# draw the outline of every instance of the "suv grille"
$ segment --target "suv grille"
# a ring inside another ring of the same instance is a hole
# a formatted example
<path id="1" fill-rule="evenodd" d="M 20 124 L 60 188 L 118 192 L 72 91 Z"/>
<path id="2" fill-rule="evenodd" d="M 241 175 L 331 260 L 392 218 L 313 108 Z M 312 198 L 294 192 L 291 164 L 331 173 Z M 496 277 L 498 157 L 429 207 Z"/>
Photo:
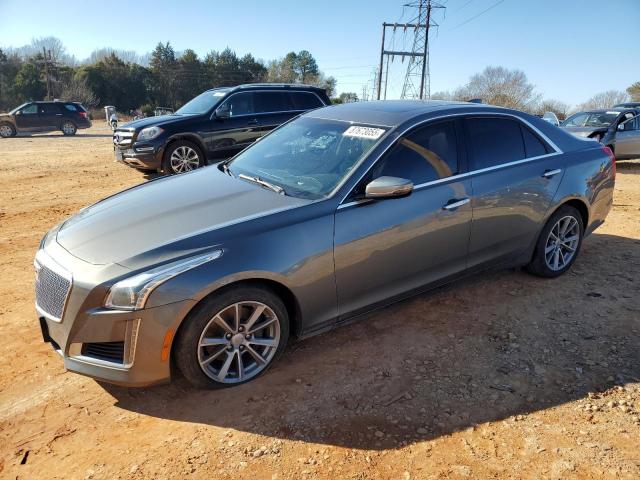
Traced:
<path id="1" fill-rule="evenodd" d="M 113 141 L 114 145 L 119 146 L 126 146 L 131 145 L 133 139 L 134 133 L 133 131 L 121 130 L 116 130 L 113 135 Z"/>
<path id="2" fill-rule="evenodd" d="M 71 278 L 66 278 L 42 264 L 38 264 L 35 286 L 36 306 L 43 312 L 57 320 L 61 320 L 66 302 L 71 286 Z"/>
<path id="3" fill-rule="evenodd" d="M 85 343 L 82 348 L 82 355 L 110 362 L 120 363 L 120 364 L 124 363 L 124 341 L 118 342 L 107 342 Z"/>

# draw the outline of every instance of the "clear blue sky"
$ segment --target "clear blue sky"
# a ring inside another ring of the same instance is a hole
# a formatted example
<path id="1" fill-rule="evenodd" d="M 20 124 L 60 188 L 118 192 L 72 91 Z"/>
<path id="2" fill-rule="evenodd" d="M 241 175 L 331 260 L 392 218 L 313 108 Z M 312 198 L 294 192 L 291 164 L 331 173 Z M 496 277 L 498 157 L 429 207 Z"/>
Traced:
<path id="1" fill-rule="evenodd" d="M 200 0 L 115 2 L 104 0 L 69 0 L 65 2 L 17 0 L 0 0 L 0 46 L 19 46 L 29 43 L 32 37 L 55 36 L 62 40 L 70 53 L 82 60 L 96 48 L 109 47 L 147 53 L 160 41 L 170 41 L 177 51 L 192 47 L 201 57 L 212 49 L 220 50 L 228 46 L 240 54 L 249 53 L 266 60 L 282 56 L 289 51 L 306 49 L 312 52 L 324 72 L 338 78 L 338 91 L 354 91 L 359 94 L 379 59 L 381 22 L 400 20 L 406 0 L 273 0 L 209 1 Z M 640 0 L 502 0 L 441 0 L 447 7 L 445 14 L 436 16 L 441 27 L 431 37 L 431 91 L 450 90 L 465 83 L 471 75 L 491 64 L 524 70 L 541 95 L 574 104 L 583 102 L 595 93 L 611 89 L 623 90 L 632 83 L 640 80 Z M 403 76 L 402 65 L 396 60 L 390 76 L 389 97 L 399 95 Z M 410 13 L 405 10 L 403 21 L 410 20 Z M 497 5 L 476 18 L 472 18 L 497 3 Z"/>

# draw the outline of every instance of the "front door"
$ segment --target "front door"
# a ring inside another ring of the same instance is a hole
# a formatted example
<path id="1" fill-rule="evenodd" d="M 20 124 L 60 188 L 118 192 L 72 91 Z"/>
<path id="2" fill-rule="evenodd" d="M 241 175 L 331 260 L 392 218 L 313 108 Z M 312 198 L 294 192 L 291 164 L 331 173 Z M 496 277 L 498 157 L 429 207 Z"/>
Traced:
<path id="1" fill-rule="evenodd" d="M 15 116 L 16 126 L 19 131 L 33 131 L 39 129 L 39 123 L 38 104 L 34 103 L 27 105 L 17 112 Z"/>
<path id="2" fill-rule="evenodd" d="M 366 307 L 459 273 L 465 269 L 471 221 L 470 180 L 457 177 L 462 169 L 462 145 L 458 140 L 459 127 L 455 121 L 447 121 L 422 127 L 401 138 L 375 166 L 353 193 L 354 199 L 360 195 L 369 181 L 382 176 L 406 178 L 414 183 L 414 191 L 407 197 L 382 200 L 347 201 L 336 211 L 335 232 L 335 270 L 340 316 L 353 314 Z"/>
<path id="3" fill-rule="evenodd" d="M 562 178 L 563 170 L 554 148 L 522 122 L 510 117 L 485 116 L 465 119 L 471 151 L 469 161 L 473 191 L 473 215 L 468 264 L 469 268 L 520 255 L 532 245 Z"/>
<path id="4" fill-rule="evenodd" d="M 622 123 L 618 128 L 622 127 L 623 130 L 617 130 L 615 134 L 615 156 L 622 158 L 635 158 L 640 157 L 640 115 L 637 116 Z"/>

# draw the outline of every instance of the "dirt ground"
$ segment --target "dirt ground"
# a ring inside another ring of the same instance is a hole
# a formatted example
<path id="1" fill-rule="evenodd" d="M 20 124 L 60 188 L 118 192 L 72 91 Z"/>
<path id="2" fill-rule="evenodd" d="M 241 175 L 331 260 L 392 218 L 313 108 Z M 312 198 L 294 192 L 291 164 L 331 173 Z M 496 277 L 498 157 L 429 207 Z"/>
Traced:
<path id="1" fill-rule="evenodd" d="M 640 162 L 619 162 L 614 208 L 604 226 L 585 242 L 580 257 L 569 274 L 555 280 L 538 279 L 517 271 L 499 271 L 476 276 L 372 314 L 368 319 L 290 346 L 280 362 L 264 376 L 248 385 L 222 391 L 195 391 L 180 379 L 167 386 L 130 390 L 107 385 L 64 371 L 60 358 L 42 341 L 33 305 L 33 257 L 44 231 L 80 208 L 128 186 L 146 181 L 144 174 L 113 162 L 109 130 L 99 125 L 70 139 L 56 134 L 0 140 L 0 420 L 0 478 L 102 478 L 401 479 L 450 478 L 640 478 Z"/>

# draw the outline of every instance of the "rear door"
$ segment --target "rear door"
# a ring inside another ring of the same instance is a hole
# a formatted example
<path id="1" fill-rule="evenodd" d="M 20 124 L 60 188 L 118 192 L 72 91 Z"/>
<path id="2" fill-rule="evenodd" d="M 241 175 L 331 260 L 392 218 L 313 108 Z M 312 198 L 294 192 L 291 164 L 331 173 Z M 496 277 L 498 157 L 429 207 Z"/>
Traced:
<path id="1" fill-rule="evenodd" d="M 44 130 L 55 130 L 60 128 L 61 119 L 63 115 L 61 109 L 61 105 L 56 103 L 41 103 L 39 106 L 39 127 Z"/>
<path id="2" fill-rule="evenodd" d="M 259 136 L 264 135 L 278 126 L 288 121 L 299 113 L 294 110 L 294 106 L 289 92 L 285 91 L 255 91 L 254 96 L 255 120 L 259 127 Z"/>
<path id="3" fill-rule="evenodd" d="M 470 167 L 473 196 L 472 201 L 473 215 L 469 252 L 469 268 L 503 259 L 515 258 L 533 244 L 551 201 L 559 186 L 563 173 L 556 148 L 540 134 L 521 121 L 511 116 L 478 116 L 465 119 L 467 137 L 470 153 Z"/>
<path id="4" fill-rule="evenodd" d="M 408 197 L 369 201 L 347 201 L 337 209 L 335 223 L 335 273 L 340 315 L 349 315 L 376 303 L 459 273 L 465 269 L 471 222 L 470 180 L 459 175 L 464 169 L 464 148 L 460 138 L 459 122 L 445 121 L 419 128 L 398 140 L 388 153 L 377 163 L 351 195 L 357 199 L 369 181 L 382 176 L 393 176 L 411 180 L 414 184 L 414 191 Z"/>

